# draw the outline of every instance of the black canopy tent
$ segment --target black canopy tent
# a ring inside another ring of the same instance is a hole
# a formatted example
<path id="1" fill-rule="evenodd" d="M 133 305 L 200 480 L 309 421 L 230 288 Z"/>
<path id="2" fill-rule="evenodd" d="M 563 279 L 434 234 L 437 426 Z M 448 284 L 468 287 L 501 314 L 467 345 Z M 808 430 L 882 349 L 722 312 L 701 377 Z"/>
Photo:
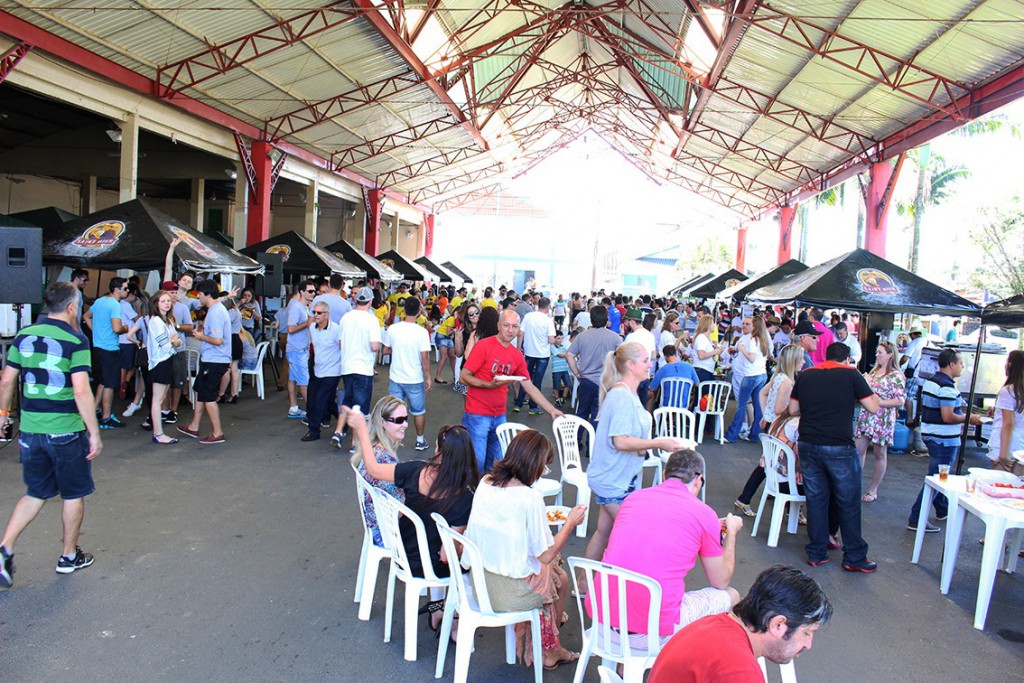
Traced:
<path id="1" fill-rule="evenodd" d="M 719 292 L 717 296 L 724 299 L 734 299 L 738 301 L 743 301 L 747 294 L 759 288 L 773 284 L 783 279 L 789 275 L 807 270 L 807 266 L 798 260 L 791 259 L 774 268 L 751 277 Z"/>
<path id="2" fill-rule="evenodd" d="M 979 316 L 980 307 L 968 300 L 863 249 L 858 249 L 789 276 L 774 284 L 747 293 L 748 300 L 764 304 L 788 304 L 896 314 L 905 313 L 959 316 Z"/>
<path id="3" fill-rule="evenodd" d="M 403 256 L 395 250 L 389 250 L 377 255 L 378 260 L 393 268 L 401 274 L 404 280 L 413 281 L 424 281 L 437 279 L 433 275 L 424 268 L 410 259 Z"/>
<path id="4" fill-rule="evenodd" d="M 347 278 L 357 278 L 367 276 L 365 271 L 323 249 L 295 231 L 289 231 L 242 249 L 242 253 L 252 256 L 264 252 L 281 254 L 283 261 L 282 271 L 287 274 L 324 276 L 337 273 Z"/>
<path id="5" fill-rule="evenodd" d="M 464 272 L 464 271 L 457 267 L 450 261 L 447 261 L 441 264 L 442 266 L 454 274 L 461 278 L 464 284 L 474 284 L 473 279 Z"/>
<path id="6" fill-rule="evenodd" d="M 385 281 L 398 281 L 403 279 L 401 273 L 381 262 L 364 251 L 343 240 L 341 240 L 325 247 L 323 249 L 336 255 L 346 261 L 366 271 L 366 277 Z"/>
<path id="7" fill-rule="evenodd" d="M 179 236 L 182 240 L 174 252 L 186 268 L 200 272 L 216 272 L 246 274 L 263 273 L 263 266 L 247 256 L 221 244 L 210 236 L 196 231 L 139 199 L 135 199 L 53 227 L 43 227 L 43 258 L 46 265 L 76 266 L 108 270 L 129 269 L 139 271 L 159 269 L 163 267 L 170 242 Z"/>
<path id="8" fill-rule="evenodd" d="M 700 298 L 714 298 L 724 289 L 747 279 L 746 275 L 733 268 L 706 281 L 694 288 L 689 292 L 689 296 Z"/>
<path id="9" fill-rule="evenodd" d="M 77 214 L 53 206 L 10 214 L 14 217 L 43 228 L 59 228 L 66 222 L 79 218 Z"/>
<path id="10" fill-rule="evenodd" d="M 699 282 L 707 280 L 714 276 L 714 274 L 709 272 L 704 274 L 693 277 L 679 285 L 669 290 L 668 294 L 670 297 L 675 296 L 682 296 L 686 290 Z"/>
<path id="11" fill-rule="evenodd" d="M 435 263 L 425 256 L 415 259 L 415 263 L 425 268 L 430 272 L 437 277 L 438 281 L 442 283 L 453 283 L 457 276 Z"/>

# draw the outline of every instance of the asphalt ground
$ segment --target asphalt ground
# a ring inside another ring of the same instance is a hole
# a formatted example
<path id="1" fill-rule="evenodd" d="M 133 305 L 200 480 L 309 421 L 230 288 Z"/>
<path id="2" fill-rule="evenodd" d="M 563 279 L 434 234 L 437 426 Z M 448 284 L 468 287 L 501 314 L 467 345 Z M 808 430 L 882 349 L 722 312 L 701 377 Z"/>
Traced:
<path id="1" fill-rule="evenodd" d="M 171 448 L 153 445 L 137 414 L 125 430 L 103 431 L 104 451 L 93 467 L 98 492 L 88 498 L 80 546 L 97 557 L 93 566 L 66 577 L 54 572 L 61 541 L 59 501 L 50 502 L 17 543 L 14 588 L 0 591 L 0 681 L 305 681 L 426 681 L 432 679 L 437 641 L 420 620 L 417 662 L 405 662 L 402 655 L 404 625 L 397 609 L 393 641 L 383 643 L 384 570 L 382 566 L 370 622 L 357 621 L 353 594 L 362 533 L 348 453 L 331 449 L 329 442 L 299 443 L 305 426 L 286 417 L 287 399 L 270 384 L 265 402 L 248 385 L 238 405 L 221 407 L 228 442 L 206 447 L 186 438 Z M 871 576 L 842 571 L 837 550 L 828 564 L 814 569 L 805 564 L 803 527 L 795 536 L 783 532 L 778 548 L 767 548 L 765 527 L 752 539 L 749 519 L 739 540 L 733 586 L 744 594 L 760 570 L 776 562 L 804 569 L 821 584 L 835 607 L 835 617 L 796 663 L 800 681 L 1018 681 L 1024 657 L 1024 576 L 998 573 L 985 632 L 972 628 L 981 555 L 982 524 L 969 516 L 949 596 L 938 591 L 942 534 L 927 535 L 920 565 L 910 563 L 914 535 L 904 527 L 927 460 L 894 454 L 877 502 L 863 506 L 864 532 L 880 570 Z M 760 454 L 752 443 L 725 446 L 707 440 L 699 449 L 707 459 L 707 503 L 726 514 Z M 477 634 L 470 681 L 532 681 L 530 670 L 504 664 L 503 632 L 486 628 Z M 0 449 L 0 522 L 4 521 L 23 490 L 16 444 Z M 428 395 L 427 436 L 461 419 L 463 397 L 440 385 Z M 581 647 L 579 617 L 574 603 L 561 642 L 574 651 Z M 552 435 L 549 417 L 509 416 Z M 572 667 L 544 673 L 547 681 L 571 681 Z M 585 540 L 572 537 L 564 556 L 583 554 Z M 400 458 L 416 458 L 411 426 Z M 687 579 L 690 589 L 707 585 L 697 567 Z M 387 373 L 380 368 L 373 397 L 386 391 Z M 452 678 L 454 650 L 450 649 L 444 677 Z M 597 681 L 596 660 L 592 660 L 585 680 Z M 971 452 L 968 464 L 984 464 L 979 452 Z"/>

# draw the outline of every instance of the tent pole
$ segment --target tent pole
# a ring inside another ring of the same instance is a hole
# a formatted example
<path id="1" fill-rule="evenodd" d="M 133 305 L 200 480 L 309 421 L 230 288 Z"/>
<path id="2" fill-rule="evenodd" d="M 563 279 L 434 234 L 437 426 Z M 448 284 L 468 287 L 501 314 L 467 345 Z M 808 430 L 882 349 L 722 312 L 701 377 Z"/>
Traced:
<path id="1" fill-rule="evenodd" d="M 982 346 L 986 337 L 986 328 L 983 323 L 979 330 L 978 340 L 974 362 L 971 383 L 962 431 L 960 438 L 960 447 L 958 453 L 955 471 L 956 476 L 961 474 L 968 435 L 970 428 L 970 417 L 974 399 L 978 372 L 980 364 L 980 358 L 982 351 Z"/>

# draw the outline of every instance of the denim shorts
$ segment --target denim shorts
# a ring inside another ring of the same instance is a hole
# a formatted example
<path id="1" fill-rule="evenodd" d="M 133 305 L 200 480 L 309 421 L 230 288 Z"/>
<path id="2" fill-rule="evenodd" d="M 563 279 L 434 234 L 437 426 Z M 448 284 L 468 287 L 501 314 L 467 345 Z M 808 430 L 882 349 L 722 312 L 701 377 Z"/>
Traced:
<path id="1" fill-rule="evenodd" d="M 569 388 L 573 385 L 568 371 L 559 371 L 557 372 L 552 372 L 552 379 L 553 389 L 557 391 L 561 388 Z"/>
<path id="2" fill-rule="evenodd" d="M 411 384 L 401 384 L 393 381 L 389 381 L 388 394 L 404 400 L 407 404 L 409 413 L 414 416 L 424 415 L 426 411 L 425 404 L 425 391 L 423 383 Z"/>
<path id="3" fill-rule="evenodd" d="M 286 356 L 289 366 L 289 381 L 293 381 L 298 386 L 307 386 L 309 382 L 309 371 L 308 367 L 309 361 L 309 353 L 300 351 L 287 351 Z"/>
<path id="4" fill-rule="evenodd" d="M 23 468 L 23 477 L 29 496 L 45 500 L 60 495 L 65 501 L 82 498 L 94 492 L 95 488 L 91 473 L 91 463 L 86 458 L 89 451 L 89 441 L 86 431 L 65 434 L 40 434 L 22 433 L 19 438 L 20 458 Z"/>
<path id="5" fill-rule="evenodd" d="M 434 338 L 435 342 L 435 346 L 439 348 L 454 348 L 454 340 L 450 337 L 448 337 L 439 333 L 435 333 Z"/>
<path id="6" fill-rule="evenodd" d="M 615 497 L 603 497 L 595 493 L 595 503 L 598 505 L 617 504 L 621 504 L 630 494 L 636 490 L 637 481 L 635 477 L 623 495 Z"/>

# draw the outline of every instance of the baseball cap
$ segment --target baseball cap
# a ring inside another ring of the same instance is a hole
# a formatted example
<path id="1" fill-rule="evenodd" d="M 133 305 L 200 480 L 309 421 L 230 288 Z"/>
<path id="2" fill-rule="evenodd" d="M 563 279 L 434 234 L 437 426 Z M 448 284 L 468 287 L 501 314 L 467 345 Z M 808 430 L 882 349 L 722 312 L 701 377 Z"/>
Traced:
<path id="1" fill-rule="evenodd" d="M 910 334 L 915 334 L 922 335 L 924 334 L 924 330 L 920 327 L 915 327 L 910 330 Z"/>
<path id="2" fill-rule="evenodd" d="M 373 301 L 373 294 L 372 290 L 368 287 L 360 287 L 355 293 L 355 299 L 357 303 L 368 303 Z"/>
<path id="3" fill-rule="evenodd" d="M 805 320 L 798 323 L 793 332 L 793 334 L 797 336 L 804 335 L 820 336 L 821 332 L 815 328 L 813 324 L 809 321 Z"/>
<path id="4" fill-rule="evenodd" d="M 171 281 L 166 281 L 162 283 L 161 288 L 162 291 L 166 291 L 173 292 L 178 290 L 178 286 L 175 282 Z"/>
<path id="5" fill-rule="evenodd" d="M 778 326 L 782 323 L 781 319 L 776 316 L 770 316 L 765 319 L 766 324 Z"/>
<path id="6" fill-rule="evenodd" d="M 643 313 L 640 309 L 636 308 L 632 308 L 627 310 L 625 317 L 628 320 L 643 321 Z"/>

